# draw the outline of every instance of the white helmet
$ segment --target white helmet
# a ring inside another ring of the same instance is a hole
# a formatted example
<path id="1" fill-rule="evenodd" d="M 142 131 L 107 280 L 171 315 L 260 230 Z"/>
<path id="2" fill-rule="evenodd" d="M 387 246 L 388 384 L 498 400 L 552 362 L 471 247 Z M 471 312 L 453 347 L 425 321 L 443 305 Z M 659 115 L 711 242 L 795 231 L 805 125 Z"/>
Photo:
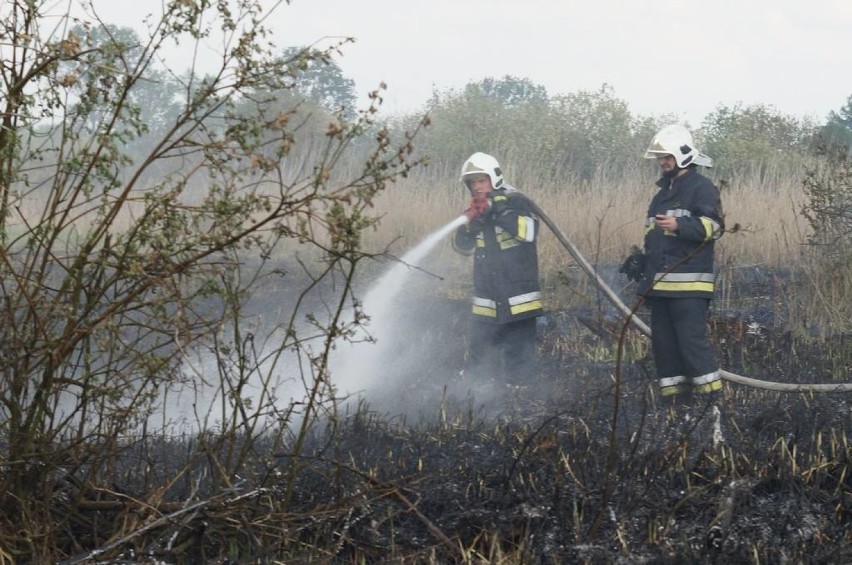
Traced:
<path id="1" fill-rule="evenodd" d="M 714 166 L 711 158 L 699 152 L 694 144 L 692 136 L 688 129 L 680 125 L 675 124 L 664 127 L 653 137 L 644 155 L 645 159 L 654 159 L 664 155 L 671 155 L 675 158 L 678 168 L 684 168 L 692 164 L 710 167 Z"/>
<path id="2" fill-rule="evenodd" d="M 480 152 L 476 152 L 468 158 L 468 160 L 463 164 L 460 180 L 466 183 L 466 177 L 470 175 L 479 174 L 487 174 L 490 178 L 492 186 L 495 190 L 501 188 L 503 184 L 503 180 L 502 171 L 498 162 L 493 156 Z"/>

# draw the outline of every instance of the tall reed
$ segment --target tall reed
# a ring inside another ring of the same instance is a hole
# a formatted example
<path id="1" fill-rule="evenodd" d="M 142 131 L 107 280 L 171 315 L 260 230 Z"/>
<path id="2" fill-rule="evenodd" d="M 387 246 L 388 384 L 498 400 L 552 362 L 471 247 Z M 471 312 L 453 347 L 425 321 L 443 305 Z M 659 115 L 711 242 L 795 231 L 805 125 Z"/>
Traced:
<path id="1" fill-rule="evenodd" d="M 719 308 L 739 308 L 748 300 L 748 288 L 737 289 L 736 280 L 745 271 L 798 271 L 813 268 L 807 257 L 806 241 L 810 228 L 800 213 L 806 199 L 801 186 L 805 166 L 774 163 L 754 170 L 741 172 L 729 178 L 716 178 L 712 169 L 702 171 L 720 187 L 728 232 L 717 244 L 717 264 L 719 268 Z M 589 180 L 568 176 L 562 182 L 536 176 L 534 166 L 506 162 L 504 177 L 535 201 L 592 263 L 609 272 L 612 284 L 627 286 L 614 270 L 633 245 L 641 245 L 647 206 L 656 189 L 657 172 L 654 162 L 637 161 L 625 175 L 601 166 Z M 425 169 L 389 187 L 376 201 L 376 212 L 383 216 L 380 226 L 366 241 L 368 248 L 376 252 L 387 250 L 398 257 L 428 234 L 458 216 L 466 208 L 469 198 L 453 165 L 439 164 Z M 586 281 L 555 237 L 542 225 L 539 253 L 541 277 L 551 306 L 576 304 L 588 301 Z M 470 262 L 453 253 L 448 240 L 434 253 L 429 262 L 444 279 L 431 290 L 455 296 L 465 295 L 461 286 L 469 284 Z M 575 288 L 565 292 L 566 274 Z"/>

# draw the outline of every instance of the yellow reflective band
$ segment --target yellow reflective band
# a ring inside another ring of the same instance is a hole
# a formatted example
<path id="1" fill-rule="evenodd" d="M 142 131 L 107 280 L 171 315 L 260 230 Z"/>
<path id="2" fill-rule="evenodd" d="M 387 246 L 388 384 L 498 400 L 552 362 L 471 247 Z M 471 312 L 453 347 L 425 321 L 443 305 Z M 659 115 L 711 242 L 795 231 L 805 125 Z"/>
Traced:
<path id="1" fill-rule="evenodd" d="M 498 226 L 496 229 L 496 236 L 500 249 L 503 250 L 511 248 L 517 246 L 520 242 L 509 232 L 504 230 Z"/>
<path id="2" fill-rule="evenodd" d="M 510 312 L 513 316 L 519 314 L 542 308 L 542 304 L 541 300 L 535 300 L 530 302 L 510 307 Z"/>
<path id="3" fill-rule="evenodd" d="M 714 392 L 722 389 L 723 384 L 721 379 L 718 379 L 711 382 L 701 385 L 697 385 L 694 387 L 694 391 L 700 393 L 705 393 Z"/>
<path id="4" fill-rule="evenodd" d="M 472 314 L 479 315 L 483 316 L 497 318 L 497 312 L 495 309 L 482 306 L 474 305 L 472 308 Z"/>
<path id="5" fill-rule="evenodd" d="M 476 241 L 476 246 L 484 248 L 486 244 L 485 243 L 484 239 L 480 238 L 479 237 Z"/>
<path id="6" fill-rule="evenodd" d="M 714 238 L 716 230 L 715 222 L 705 217 L 701 217 L 700 220 L 704 227 L 705 233 L 705 240 L 708 241 Z"/>
<path id="7" fill-rule="evenodd" d="M 683 391 L 683 387 L 680 385 L 676 385 L 672 386 L 661 387 L 661 396 L 669 396 L 677 394 Z"/>
<path id="8" fill-rule="evenodd" d="M 668 282 L 660 281 L 653 284 L 653 289 L 663 291 L 677 291 L 688 292 L 693 291 L 710 292 L 714 292 L 714 282 Z"/>
<path id="9" fill-rule="evenodd" d="M 536 236 L 535 229 L 535 220 L 528 216 L 519 216 L 519 220 L 518 239 L 527 242 L 533 242 Z"/>

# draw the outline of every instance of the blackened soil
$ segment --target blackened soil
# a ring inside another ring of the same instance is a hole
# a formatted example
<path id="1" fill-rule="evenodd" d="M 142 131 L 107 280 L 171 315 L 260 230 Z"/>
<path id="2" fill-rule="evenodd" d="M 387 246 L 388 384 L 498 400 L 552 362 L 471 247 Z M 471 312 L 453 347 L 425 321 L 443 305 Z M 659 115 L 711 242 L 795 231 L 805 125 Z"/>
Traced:
<path id="1" fill-rule="evenodd" d="M 619 320 L 585 311 L 552 311 L 540 325 L 540 370 L 522 388 L 509 387 L 497 379 L 472 383 L 457 373 L 464 360 L 465 301 L 432 302 L 420 328 L 434 328 L 420 340 L 399 336 L 413 351 L 398 350 L 411 357 L 418 348 L 430 352 L 395 390 L 379 397 L 338 436 L 338 447 L 357 468 L 369 468 L 384 494 L 356 510 L 361 517 L 336 556 L 343 561 L 364 557 L 377 561 L 393 553 L 413 560 L 460 561 L 462 553 L 475 562 L 538 563 L 852 563 L 852 405 L 850 393 L 823 394 L 774 392 L 727 383 L 718 398 L 688 398 L 663 406 L 656 394 L 646 338 L 632 332 L 624 334 L 621 358 L 616 352 L 621 330 Z M 849 367 L 850 341 L 844 336 L 819 341 L 799 340 L 748 319 L 715 315 L 710 326 L 724 369 L 749 377 L 787 382 L 838 382 L 838 367 Z M 364 487 L 362 480 L 351 476 L 343 491 L 352 492 Z M 318 475 L 325 485 L 331 468 Z M 319 498 L 329 503 L 334 497 L 328 492 Z"/>
<path id="2" fill-rule="evenodd" d="M 420 295 L 399 306 L 400 315 L 411 323 L 388 339 L 395 362 L 388 361 L 379 386 L 364 399 L 316 428 L 296 455 L 293 442 L 253 442 L 248 462 L 235 472 L 228 488 L 253 496 L 235 497 L 163 523 L 133 540 L 134 546 L 170 563 L 383 563 L 851 563 L 852 557 L 852 404 L 850 394 L 779 393 L 726 383 L 723 393 L 714 399 L 691 398 L 664 406 L 656 396 L 647 339 L 631 331 L 621 336 L 619 319 L 581 310 L 550 312 L 539 326 L 540 368 L 522 387 L 509 387 L 497 377 L 475 382 L 462 374 L 466 352 L 467 301 Z M 849 340 L 842 335 L 831 342 L 800 340 L 746 318 L 715 316 L 711 326 L 724 368 L 746 376 L 793 382 L 829 382 L 840 374 L 849 383 Z M 208 440 L 188 477 L 218 477 L 234 453 L 229 443 Z M 159 451 L 171 466 L 194 451 L 185 444 L 166 443 Z M 171 490 L 168 495 L 181 503 L 188 494 Z M 197 497 L 214 495 L 207 487 Z"/>

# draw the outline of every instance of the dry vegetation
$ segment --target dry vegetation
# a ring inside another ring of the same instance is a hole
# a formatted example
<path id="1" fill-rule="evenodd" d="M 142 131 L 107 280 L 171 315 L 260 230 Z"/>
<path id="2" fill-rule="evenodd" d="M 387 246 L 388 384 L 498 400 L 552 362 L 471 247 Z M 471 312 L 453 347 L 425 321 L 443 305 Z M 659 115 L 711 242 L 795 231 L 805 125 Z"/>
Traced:
<path id="1" fill-rule="evenodd" d="M 464 302 L 415 293 L 398 302 L 401 313 L 417 321 L 392 337 L 395 354 L 415 361 L 405 373 L 387 372 L 382 388 L 312 433 L 296 460 L 289 449 L 255 439 L 233 484 L 222 491 L 208 485 L 232 460 L 243 441 L 218 443 L 213 435 L 202 434 L 203 456 L 198 458 L 193 439 L 148 434 L 122 445 L 114 461 L 98 473 L 109 487 L 92 490 L 61 483 L 52 506 L 67 526 L 56 537 L 62 547 L 99 547 L 104 553 L 76 552 L 77 558 L 107 555 L 124 563 L 374 563 L 426 564 L 451 563 L 519 565 L 533 563 L 845 563 L 852 555 L 851 406 L 844 396 L 789 395 L 727 386 L 719 403 L 722 441 L 713 442 L 713 408 L 701 403 L 669 409 L 657 407 L 648 360 L 641 356 L 619 367 L 612 362 L 615 335 L 591 332 L 570 309 L 553 316 L 541 338 L 542 368 L 526 389 L 507 389 L 495 381 L 471 382 L 455 375 L 465 350 L 456 330 L 464 325 Z M 733 368 L 761 373 L 783 368 L 787 378 L 801 379 L 800 369 L 807 368 L 812 379 L 823 380 L 831 370 L 818 347 L 792 353 L 786 334 L 765 330 L 749 333 L 735 323 L 715 326 L 714 336 L 727 342 Z M 142 494 L 180 469 L 185 470 L 158 496 L 141 505 Z M 298 462 L 300 470 L 292 486 L 287 483 L 286 469 Z M 641 353 L 641 337 L 630 335 L 629 342 Z"/>
<path id="2" fill-rule="evenodd" d="M 232 432 L 197 451 L 193 440 L 145 433 L 114 447 L 115 460 L 92 472 L 86 484 L 60 486 L 51 507 L 68 531 L 51 534 L 57 548 L 85 562 L 102 554 L 82 549 L 97 547 L 106 555 L 126 562 L 357 563 L 392 559 L 400 563 L 721 562 L 837 562 L 851 556 L 849 406 L 847 399 L 753 392 L 728 385 L 723 404 L 724 443 L 712 445 L 707 407 L 695 406 L 671 412 L 655 409 L 647 340 L 631 334 L 626 340 L 625 365 L 615 365 L 617 325 L 557 240 L 542 226 L 540 261 L 549 314 L 541 345 L 543 368 L 529 390 L 503 395 L 500 383 L 472 383 L 455 380 L 464 358 L 464 316 L 471 264 L 444 241 L 423 266 L 432 276 L 413 279 L 399 308 L 418 325 L 399 334 L 395 352 L 409 360 L 404 374 L 394 374 L 392 386 L 311 433 L 301 449 L 299 473 L 288 478 L 288 443 L 266 446 L 260 435 L 241 448 L 242 438 Z M 716 308 L 726 314 L 713 323 L 725 367 L 748 375 L 817 382 L 843 375 L 849 359 L 848 340 L 814 343 L 793 340 L 786 328 L 800 320 L 818 320 L 832 298 L 809 296 L 778 309 L 780 325 L 750 332 L 739 318 L 760 294 L 779 304 L 792 283 L 789 271 L 810 273 L 801 216 L 802 192 L 795 173 L 723 183 L 729 229 L 717 248 L 722 280 Z M 642 218 L 653 189 L 654 171 L 640 162 L 633 177 L 556 185 L 532 181 L 521 187 L 629 299 L 631 290 L 613 271 L 631 245 L 641 242 Z M 374 211 L 384 216 L 377 229 L 365 232 L 366 252 L 398 257 L 462 212 L 467 198 L 455 174 L 426 172 L 397 180 L 374 199 Z M 292 252 L 304 261 L 322 261 L 318 251 L 291 244 L 277 250 L 275 260 L 288 266 Z M 300 286 L 291 283 L 266 289 L 278 312 Z M 362 290 L 388 267 L 387 260 L 362 263 Z M 756 270 L 777 274 L 741 286 L 739 274 Z M 228 489 L 219 492 L 204 479 L 210 473 Z M 234 484 L 225 468 L 239 469 L 242 483 Z M 620 389 L 612 385 L 615 374 L 626 380 Z M 699 419 L 690 426 L 684 413 Z"/>
<path id="3" fill-rule="evenodd" d="M 775 393 L 728 385 L 716 408 L 698 403 L 665 409 L 657 404 L 647 338 L 628 331 L 546 228 L 541 235 L 540 264 L 548 314 L 541 319 L 540 368 L 521 389 L 463 378 L 471 262 L 442 243 L 392 300 L 390 320 L 372 320 L 359 301 L 396 258 L 459 215 L 467 200 L 456 173 L 471 151 L 488 150 L 504 161 L 506 178 L 533 198 L 627 301 L 633 292 L 616 270 L 630 246 L 638 243 L 657 171 L 639 155 L 658 120 L 633 117 L 610 88 L 544 98 L 542 89 L 512 78 L 437 97 L 430 130 L 420 116 L 405 118 L 405 131 L 378 122 L 382 86 L 359 113 L 333 60 L 347 42 L 281 51 L 266 24 L 274 18 L 255 0 L 164 3 L 161 22 L 152 21 L 147 35 L 72 18 L 64 3 L 0 0 L 11 16 L 0 21 L 3 126 L 0 130 L 0 331 L 0 563 L 503 563 L 851 562 L 852 558 L 852 416 L 848 396 Z M 724 368 L 746 375 L 802 383 L 848 380 L 852 361 L 849 267 L 810 250 L 802 185 L 813 126 L 758 108 L 722 110 L 701 129 L 726 161 L 718 173 L 730 231 L 719 244 L 720 290 L 711 326 Z M 373 360 L 365 397 L 348 397 L 339 384 L 358 370 L 334 362 L 368 322 L 389 324 L 378 360 L 356 348 L 351 363 Z M 203 78 L 162 67 L 164 45 L 206 43 L 224 30 L 220 69 Z M 820 222 L 846 197 L 820 176 Z M 310 97 L 317 86 L 334 86 L 340 98 Z M 496 147 L 472 146 L 486 138 Z"/>
<path id="4" fill-rule="evenodd" d="M 746 269 L 793 269 L 806 267 L 805 246 L 809 227 L 800 214 L 805 200 L 801 184 L 803 170 L 785 170 L 730 180 L 712 177 L 721 186 L 728 228 L 733 232 L 726 235 L 717 246 L 717 260 L 722 276 L 720 280 L 720 306 L 727 308 L 727 301 L 736 299 L 736 289 L 729 284 L 736 271 Z M 637 160 L 636 173 L 626 178 L 596 178 L 589 182 L 574 181 L 556 185 L 531 178 L 523 184 L 514 181 L 512 164 L 506 165 L 506 178 L 533 199 L 577 246 L 591 263 L 611 266 L 620 262 L 633 244 L 641 244 L 644 215 L 654 189 L 654 167 Z M 393 255 L 400 256 L 429 234 L 456 217 L 467 205 L 467 194 L 453 171 L 434 171 L 427 169 L 425 173 L 401 180 L 389 187 L 376 201 L 376 210 L 385 215 L 378 230 L 366 235 L 367 248 L 378 253 L 388 248 Z M 571 305 L 584 299 L 575 292 L 567 294 L 558 291 L 561 273 L 574 270 L 571 258 L 543 224 L 539 252 L 541 274 L 545 287 L 551 290 L 549 300 L 552 307 Z M 456 282 L 443 286 L 451 296 L 458 296 L 458 284 L 465 284 L 468 263 L 456 258 L 446 241 L 430 261 L 442 275 Z"/>

